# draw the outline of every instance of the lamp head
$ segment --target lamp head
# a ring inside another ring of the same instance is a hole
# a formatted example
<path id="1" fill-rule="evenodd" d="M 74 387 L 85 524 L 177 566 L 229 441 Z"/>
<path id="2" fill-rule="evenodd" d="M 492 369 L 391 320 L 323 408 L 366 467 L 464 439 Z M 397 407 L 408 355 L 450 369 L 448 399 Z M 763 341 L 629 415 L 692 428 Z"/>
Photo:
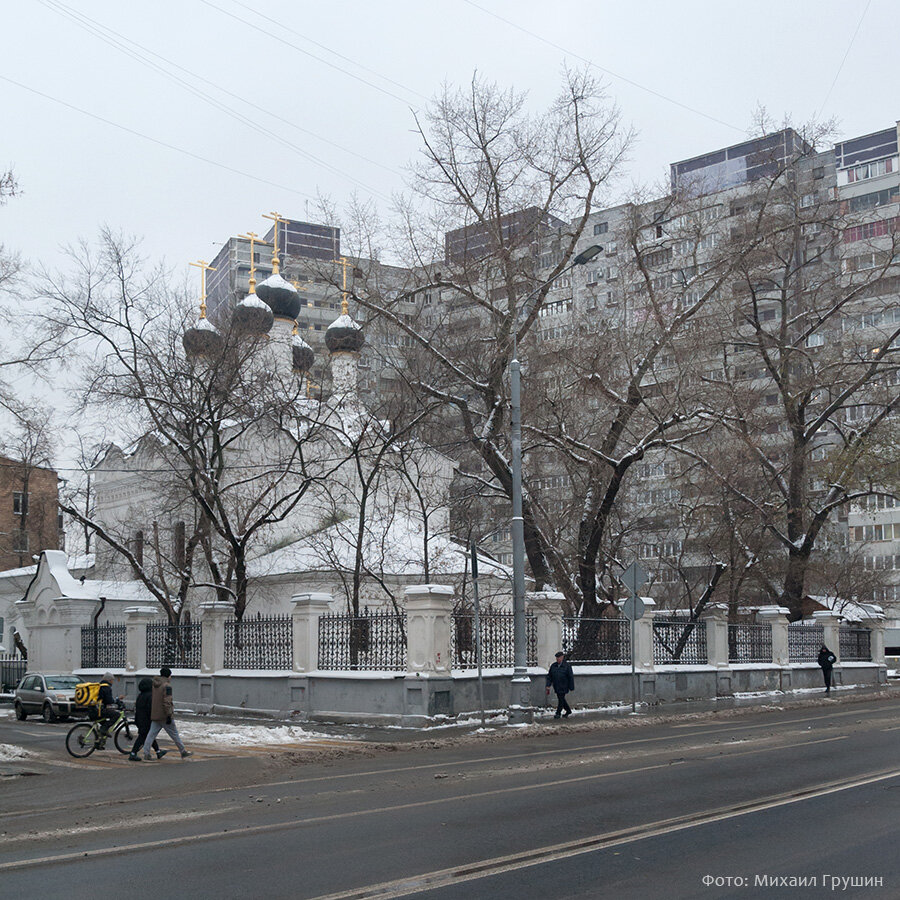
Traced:
<path id="1" fill-rule="evenodd" d="M 573 265 L 583 265 L 590 261 L 600 254 L 603 250 L 603 245 L 593 245 L 580 252 L 573 260 Z"/>

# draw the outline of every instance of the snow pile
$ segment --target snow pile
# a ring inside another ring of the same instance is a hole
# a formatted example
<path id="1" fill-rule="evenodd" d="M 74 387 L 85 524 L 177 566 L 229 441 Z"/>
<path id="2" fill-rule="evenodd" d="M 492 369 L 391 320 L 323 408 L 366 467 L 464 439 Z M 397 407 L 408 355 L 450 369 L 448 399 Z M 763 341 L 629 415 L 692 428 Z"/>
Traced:
<path id="1" fill-rule="evenodd" d="M 287 726 L 247 725 L 228 723 L 209 723 L 179 719 L 178 725 L 179 732 L 186 743 L 206 744 L 219 746 L 276 745 L 285 745 L 300 744 L 322 739 L 335 740 L 335 736 L 306 730 L 302 727 L 293 725 Z"/>
<path id="2" fill-rule="evenodd" d="M 0 762 L 25 759 L 29 754 L 25 749 L 17 745 L 5 744 L 0 744 Z"/>

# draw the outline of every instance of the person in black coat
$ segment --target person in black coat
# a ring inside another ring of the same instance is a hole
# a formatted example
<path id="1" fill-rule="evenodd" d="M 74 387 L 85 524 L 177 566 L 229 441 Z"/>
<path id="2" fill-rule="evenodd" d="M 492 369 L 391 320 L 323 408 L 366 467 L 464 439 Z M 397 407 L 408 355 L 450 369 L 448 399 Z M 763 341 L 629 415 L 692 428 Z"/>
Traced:
<path id="1" fill-rule="evenodd" d="M 546 679 L 546 692 L 548 696 L 552 685 L 558 699 L 558 706 L 554 718 L 558 718 L 562 715 L 568 717 L 572 711 L 566 699 L 566 694 L 574 689 L 574 673 L 571 665 L 565 658 L 565 654 L 561 651 L 556 654 L 556 660 L 550 667 Z"/>
<path id="2" fill-rule="evenodd" d="M 142 678 L 138 685 L 138 696 L 135 702 L 135 723 L 138 729 L 138 736 L 128 757 L 130 761 L 141 761 L 140 750 L 149 732 L 151 724 L 152 682 L 151 678 Z M 152 746 L 159 760 L 169 751 L 160 749 L 158 744 L 155 740 Z"/>
<path id="3" fill-rule="evenodd" d="M 819 666 L 822 668 L 826 692 L 829 693 L 831 689 L 832 675 L 833 666 L 836 661 L 836 656 L 823 644 L 819 652 L 817 660 Z"/>

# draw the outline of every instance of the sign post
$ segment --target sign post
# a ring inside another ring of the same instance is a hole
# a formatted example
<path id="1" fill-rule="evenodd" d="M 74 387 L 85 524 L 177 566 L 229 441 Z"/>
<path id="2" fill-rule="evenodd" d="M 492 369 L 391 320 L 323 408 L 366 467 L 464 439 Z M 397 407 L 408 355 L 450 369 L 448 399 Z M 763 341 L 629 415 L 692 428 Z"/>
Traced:
<path id="1" fill-rule="evenodd" d="M 638 593 L 641 586 L 647 581 L 648 575 L 641 565 L 635 561 L 624 573 L 621 578 L 622 583 L 629 589 L 630 594 L 623 604 L 623 613 L 630 622 L 631 687 L 632 703 L 632 713 L 636 712 L 636 694 L 635 621 L 643 617 L 645 610 L 645 605 Z"/>
<path id="2" fill-rule="evenodd" d="M 482 728 L 486 728 L 485 709 L 483 687 L 482 654 L 480 623 L 480 608 L 478 590 L 477 546 L 474 540 L 471 544 L 471 561 L 473 584 L 475 648 L 478 677 L 478 690 L 481 724 Z"/>

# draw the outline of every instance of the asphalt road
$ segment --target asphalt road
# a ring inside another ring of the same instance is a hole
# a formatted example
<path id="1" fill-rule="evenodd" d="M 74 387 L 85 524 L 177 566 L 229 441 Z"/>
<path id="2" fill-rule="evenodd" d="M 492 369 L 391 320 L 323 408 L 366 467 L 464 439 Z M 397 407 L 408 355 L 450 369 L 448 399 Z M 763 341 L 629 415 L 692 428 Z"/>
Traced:
<path id="1" fill-rule="evenodd" d="M 62 726 L 0 721 L 0 742 L 28 745 L 35 755 L 6 767 L 0 790 L 0 896 L 18 898 L 81 898 L 112 891 L 134 898 L 342 898 L 424 896 L 435 898 L 660 898 L 900 896 L 900 863 L 896 849 L 900 816 L 900 699 L 843 698 L 796 708 L 739 710 L 659 722 L 624 721 L 584 726 L 567 723 L 509 734 L 399 747 L 321 744 L 287 749 L 226 747 L 202 751 L 193 760 L 134 765 L 109 752 L 81 762 L 64 758 Z"/>

